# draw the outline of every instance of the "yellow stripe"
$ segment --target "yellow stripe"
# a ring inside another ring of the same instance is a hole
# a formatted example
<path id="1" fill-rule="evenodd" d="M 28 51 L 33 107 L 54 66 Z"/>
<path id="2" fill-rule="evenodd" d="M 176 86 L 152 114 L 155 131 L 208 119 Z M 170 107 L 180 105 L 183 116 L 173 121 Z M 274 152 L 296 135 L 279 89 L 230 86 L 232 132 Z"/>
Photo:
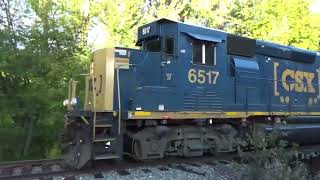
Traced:
<path id="1" fill-rule="evenodd" d="M 267 112 L 252 112 L 252 115 L 266 115 L 270 113 Z"/>
<path id="2" fill-rule="evenodd" d="M 310 112 L 310 115 L 320 115 L 320 112 Z"/>
<path id="3" fill-rule="evenodd" d="M 225 115 L 230 116 L 236 116 L 240 113 L 236 112 L 225 112 Z"/>
<path id="4" fill-rule="evenodd" d="M 139 111 L 135 111 L 131 112 L 128 112 L 133 114 L 130 117 L 130 119 L 139 119 L 143 117 L 143 118 L 148 119 L 163 119 L 163 117 L 170 117 L 170 119 L 186 119 L 207 118 L 214 118 L 212 119 L 218 118 L 216 119 L 223 118 L 246 118 L 252 116 L 270 116 L 268 115 L 275 116 L 294 116 L 309 115 L 320 116 L 320 112 L 258 112 L 260 111 L 254 112 L 255 111 L 249 112 L 158 112 Z"/>
<path id="5" fill-rule="evenodd" d="M 129 64 L 129 59 L 127 58 L 116 58 L 115 61 L 116 59 L 116 63 Z"/>
<path id="6" fill-rule="evenodd" d="M 139 111 L 134 112 L 134 115 L 137 116 L 150 116 L 151 114 L 151 112 Z"/>

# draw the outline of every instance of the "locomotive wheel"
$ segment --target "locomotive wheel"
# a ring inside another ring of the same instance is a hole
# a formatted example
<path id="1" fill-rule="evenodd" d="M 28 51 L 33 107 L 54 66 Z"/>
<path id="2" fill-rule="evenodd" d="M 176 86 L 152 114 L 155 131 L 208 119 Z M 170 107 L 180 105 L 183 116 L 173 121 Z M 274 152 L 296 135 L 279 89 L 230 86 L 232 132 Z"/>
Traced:
<path id="1" fill-rule="evenodd" d="M 63 137 L 69 141 L 62 142 L 63 154 L 62 158 L 63 158 L 66 165 L 74 169 L 80 169 L 86 165 L 91 159 L 92 151 L 92 145 L 90 137 L 90 131 L 88 131 L 86 127 L 82 124 L 76 124 L 77 123 L 68 126 L 67 129 L 68 134 L 63 135 L 67 137 Z"/>
<path id="2" fill-rule="evenodd" d="M 134 139 L 133 138 L 132 145 L 133 148 L 132 149 L 132 154 L 135 160 L 136 159 L 141 159 L 142 157 L 142 152 L 140 142 Z"/>

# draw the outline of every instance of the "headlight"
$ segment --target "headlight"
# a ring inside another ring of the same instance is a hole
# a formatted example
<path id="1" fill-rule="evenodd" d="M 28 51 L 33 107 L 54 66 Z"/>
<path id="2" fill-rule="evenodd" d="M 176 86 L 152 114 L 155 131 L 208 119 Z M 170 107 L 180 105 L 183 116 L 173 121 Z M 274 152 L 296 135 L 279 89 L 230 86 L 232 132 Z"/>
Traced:
<path id="1" fill-rule="evenodd" d="M 76 98 L 72 98 L 71 102 L 69 103 L 73 106 L 77 104 L 77 99 Z"/>
<path id="2" fill-rule="evenodd" d="M 70 102 L 69 99 L 64 100 L 63 102 L 63 106 L 71 105 L 74 106 L 77 104 L 77 99 L 76 98 L 72 98 Z"/>
<path id="3" fill-rule="evenodd" d="M 69 105 L 69 100 L 67 99 L 63 101 L 63 106 L 65 106 Z"/>

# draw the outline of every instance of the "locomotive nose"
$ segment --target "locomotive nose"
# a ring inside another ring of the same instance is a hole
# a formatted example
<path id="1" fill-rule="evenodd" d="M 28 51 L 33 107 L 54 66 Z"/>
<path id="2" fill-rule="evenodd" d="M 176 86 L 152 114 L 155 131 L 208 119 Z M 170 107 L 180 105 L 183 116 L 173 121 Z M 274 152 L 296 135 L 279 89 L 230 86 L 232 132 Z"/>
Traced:
<path id="1" fill-rule="evenodd" d="M 89 75 L 86 79 L 86 83 L 85 100 L 84 109 L 90 111 L 102 112 L 105 111 L 113 111 L 114 93 L 115 67 L 115 48 L 107 48 L 105 49 L 98 50 L 92 53 L 91 57 L 90 70 Z"/>

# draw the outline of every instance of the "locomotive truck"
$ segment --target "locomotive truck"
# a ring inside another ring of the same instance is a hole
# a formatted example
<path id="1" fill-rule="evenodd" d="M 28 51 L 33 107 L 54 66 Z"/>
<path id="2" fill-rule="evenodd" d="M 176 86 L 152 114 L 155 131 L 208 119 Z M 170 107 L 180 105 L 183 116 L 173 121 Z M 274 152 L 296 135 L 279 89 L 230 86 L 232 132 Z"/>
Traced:
<path id="1" fill-rule="evenodd" d="M 299 143 L 319 143 L 320 123 L 317 119 L 320 114 L 320 55 L 316 52 L 259 40 L 251 39 L 230 34 L 219 30 L 196 26 L 166 19 L 161 19 L 138 28 L 137 49 L 124 48 L 120 47 L 101 49 L 93 52 L 90 59 L 90 68 L 85 76 L 85 94 L 83 108 L 76 95 L 77 81 L 69 80 L 69 97 L 64 102 L 68 109 L 65 122 L 65 129 L 62 140 L 63 156 L 67 164 L 75 168 L 81 168 L 91 161 L 106 159 L 120 159 L 125 155 L 139 160 L 164 158 L 170 156 L 180 156 L 189 157 L 220 152 L 233 152 L 235 148 L 235 141 L 241 134 L 256 131 L 267 132 L 272 130 L 276 127 L 288 133 L 290 138 Z"/>

